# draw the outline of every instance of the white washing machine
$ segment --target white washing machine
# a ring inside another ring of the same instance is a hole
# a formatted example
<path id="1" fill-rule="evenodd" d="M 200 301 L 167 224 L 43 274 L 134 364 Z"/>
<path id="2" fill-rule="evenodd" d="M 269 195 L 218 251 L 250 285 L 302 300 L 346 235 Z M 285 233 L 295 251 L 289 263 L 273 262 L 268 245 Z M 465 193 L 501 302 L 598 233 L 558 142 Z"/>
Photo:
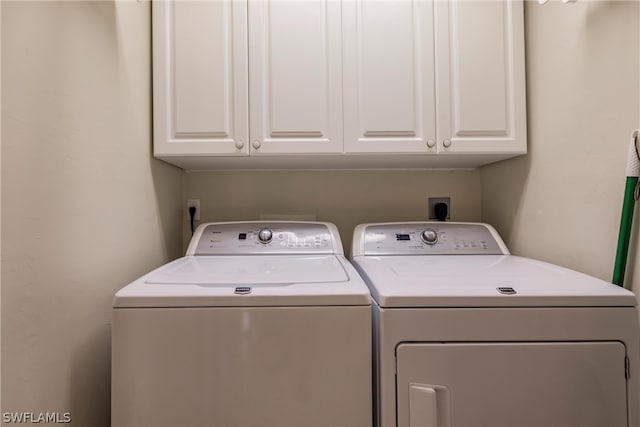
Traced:
<path id="1" fill-rule="evenodd" d="M 640 334 L 635 296 L 629 291 L 580 273 L 546 263 L 511 255 L 494 229 L 486 224 L 442 223 L 361 224 L 354 232 L 352 261 L 369 286 L 373 297 L 374 353 L 376 424 L 384 426 L 518 427 L 522 426 L 603 427 L 639 425 Z"/>
<path id="2" fill-rule="evenodd" d="M 120 427 L 256 426 L 372 426 L 371 323 L 370 295 L 367 287 L 344 256 L 337 229 L 330 223 L 273 222 L 204 223 L 196 230 L 185 256 L 155 270 L 120 290 L 115 296 L 113 308 L 112 351 L 112 425 Z"/>

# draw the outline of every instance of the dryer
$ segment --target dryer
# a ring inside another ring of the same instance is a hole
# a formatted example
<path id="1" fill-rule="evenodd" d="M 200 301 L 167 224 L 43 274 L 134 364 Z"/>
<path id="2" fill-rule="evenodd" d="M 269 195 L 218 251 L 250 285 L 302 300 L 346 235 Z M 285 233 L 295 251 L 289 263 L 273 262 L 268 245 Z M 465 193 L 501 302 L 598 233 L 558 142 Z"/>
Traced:
<path id="1" fill-rule="evenodd" d="M 414 222 L 359 225 L 354 231 L 352 262 L 370 288 L 374 302 L 372 306 L 374 337 L 375 424 L 383 426 L 519 427 L 524 426 L 602 427 L 639 425 L 640 334 L 635 296 L 631 292 L 595 278 L 547 263 L 511 255 L 495 230 L 487 224 Z"/>
<path id="2" fill-rule="evenodd" d="M 113 304 L 112 347 L 112 425 L 120 427 L 137 426 L 370 426 L 372 421 L 371 406 L 371 324 L 370 295 L 367 287 L 344 256 L 338 232 L 333 224 L 293 222 L 237 222 L 233 223 L 208 223 L 199 226 L 190 242 L 186 255 L 147 274 L 117 292 Z"/>

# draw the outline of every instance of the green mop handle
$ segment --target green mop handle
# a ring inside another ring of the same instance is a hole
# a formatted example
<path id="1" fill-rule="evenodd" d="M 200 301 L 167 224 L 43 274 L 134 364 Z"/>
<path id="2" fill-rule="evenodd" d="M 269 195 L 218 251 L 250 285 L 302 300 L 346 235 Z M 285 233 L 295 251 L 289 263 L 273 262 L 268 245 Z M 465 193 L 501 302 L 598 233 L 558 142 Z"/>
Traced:
<path id="1" fill-rule="evenodd" d="M 638 184 L 638 177 L 640 174 L 640 158 L 638 150 L 639 135 L 640 131 L 636 130 L 632 136 L 627 168 L 627 174 L 620 225 L 616 255 L 614 267 L 612 283 L 619 286 L 623 287 L 632 226 L 634 207 L 636 199 L 636 188 Z"/>

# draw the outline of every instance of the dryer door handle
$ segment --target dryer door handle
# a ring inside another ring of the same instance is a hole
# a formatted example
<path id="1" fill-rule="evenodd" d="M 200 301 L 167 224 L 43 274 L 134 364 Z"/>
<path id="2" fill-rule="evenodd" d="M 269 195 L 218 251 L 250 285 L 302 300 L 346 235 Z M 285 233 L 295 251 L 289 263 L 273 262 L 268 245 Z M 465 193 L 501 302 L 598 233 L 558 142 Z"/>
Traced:
<path id="1" fill-rule="evenodd" d="M 448 425 L 449 414 L 448 413 L 448 389 L 442 386 L 411 383 L 409 385 L 409 427 L 437 427 L 441 425 Z"/>

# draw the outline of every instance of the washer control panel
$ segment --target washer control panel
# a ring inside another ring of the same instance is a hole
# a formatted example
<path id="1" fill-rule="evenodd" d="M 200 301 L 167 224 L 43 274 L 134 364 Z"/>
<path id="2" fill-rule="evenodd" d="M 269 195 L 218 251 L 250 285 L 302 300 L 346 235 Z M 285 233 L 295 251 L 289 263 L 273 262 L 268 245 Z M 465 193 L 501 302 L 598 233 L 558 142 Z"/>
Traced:
<path id="1" fill-rule="evenodd" d="M 193 238 L 198 240 L 195 246 L 195 255 L 250 254 L 264 254 L 268 253 L 279 254 L 334 254 L 333 236 L 328 226 L 322 223 L 252 222 L 239 222 L 237 223 L 217 223 L 207 224 L 196 232 Z"/>
<path id="2" fill-rule="evenodd" d="M 361 237 L 355 236 L 354 241 L 364 242 L 364 255 L 395 255 L 432 254 L 436 255 L 473 254 L 505 254 L 504 245 L 489 227 L 483 224 L 424 222 L 426 223 L 404 223 L 372 224 L 360 229 Z"/>

